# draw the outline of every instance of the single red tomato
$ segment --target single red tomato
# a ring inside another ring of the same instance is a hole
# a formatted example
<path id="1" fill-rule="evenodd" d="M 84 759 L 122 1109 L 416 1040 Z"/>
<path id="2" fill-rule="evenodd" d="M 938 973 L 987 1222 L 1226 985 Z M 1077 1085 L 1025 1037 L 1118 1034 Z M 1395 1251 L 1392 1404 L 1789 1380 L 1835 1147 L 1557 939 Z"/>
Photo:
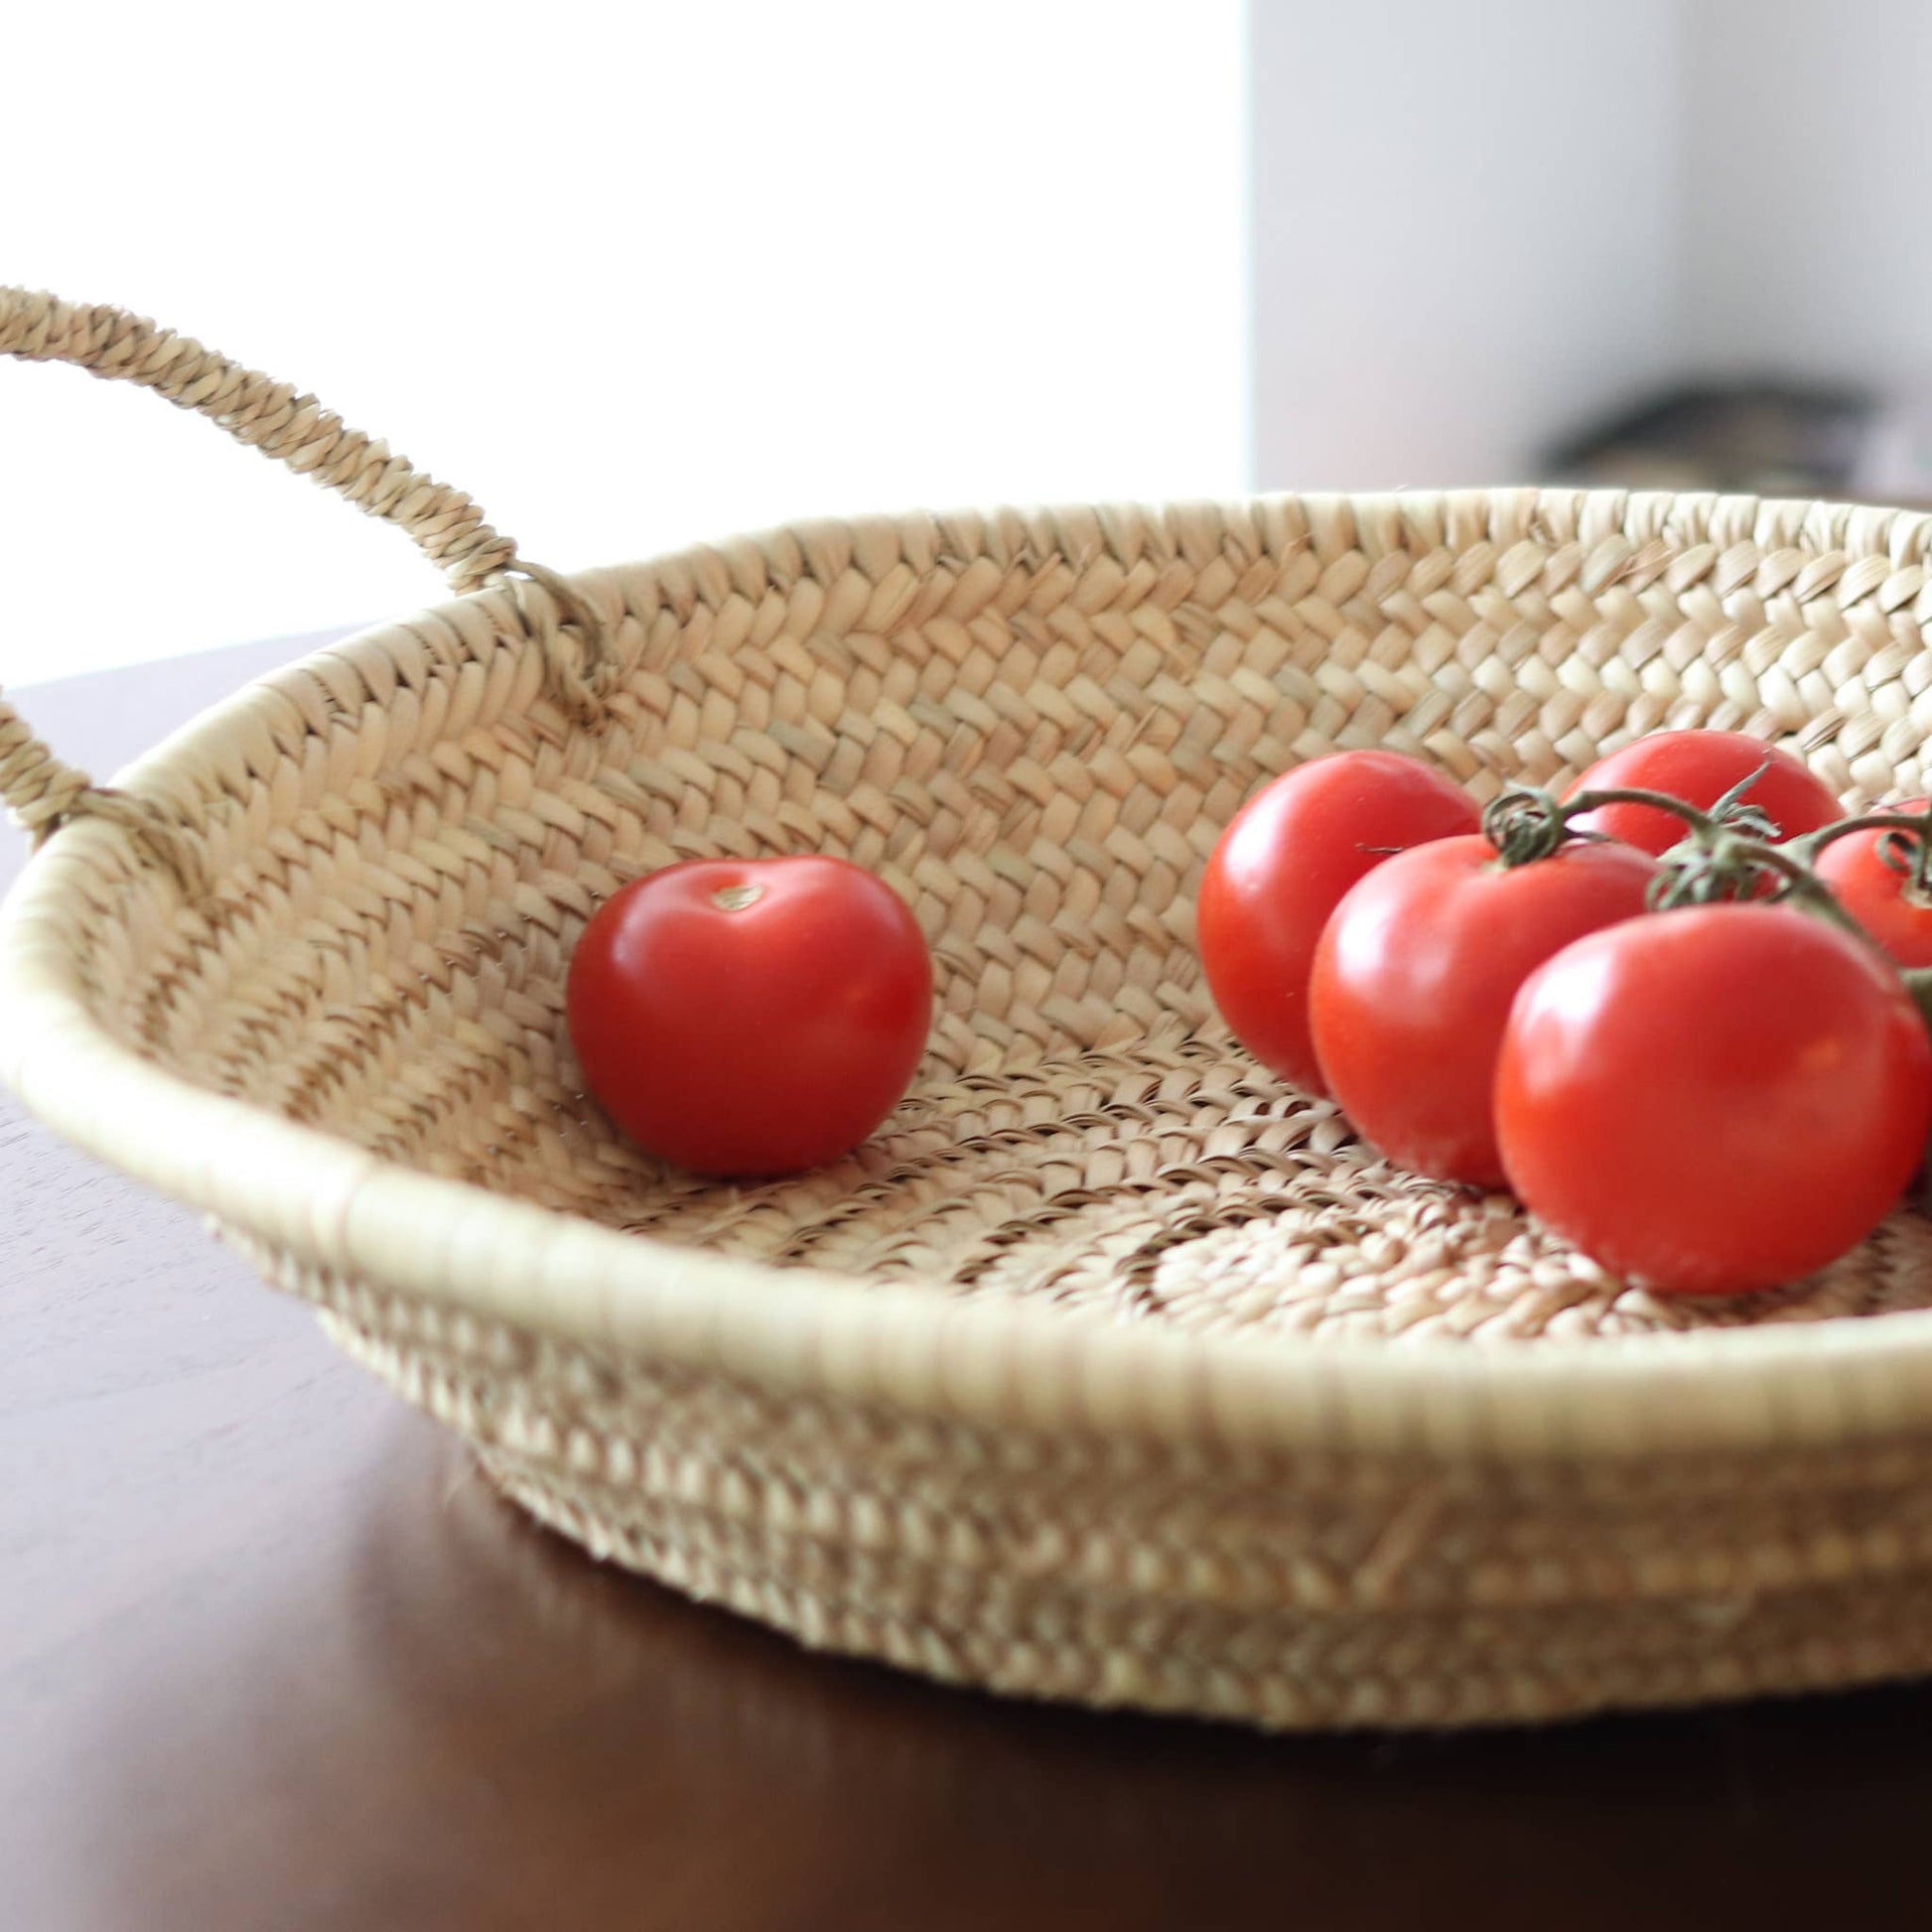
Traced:
<path id="1" fill-rule="evenodd" d="M 1879 829 L 1848 833 L 1834 840 L 1818 854 L 1814 869 L 1848 910 L 1900 967 L 1932 967 L 1932 899 L 1911 883 L 1917 842 L 1900 836 L 1895 840 L 1897 864 L 1890 863 L 1883 845 L 1888 835 Z M 1902 814 L 1925 814 L 1932 802 L 1920 797 L 1895 807 Z"/>
<path id="2" fill-rule="evenodd" d="M 1745 733 L 1686 730 L 1652 734 L 1635 740 L 1590 766 L 1565 796 L 1588 790 L 1635 788 L 1661 792 L 1707 810 L 1741 782 L 1759 772 L 1739 801 L 1767 813 L 1782 840 L 1820 828 L 1844 815 L 1840 802 L 1823 781 L 1791 755 Z M 1575 820 L 1575 829 L 1598 832 L 1659 856 L 1684 838 L 1688 829 L 1682 820 L 1660 807 L 1614 803 Z"/>
<path id="3" fill-rule="evenodd" d="M 1919 1161 L 1932 1120 L 1932 1043 L 1896 973 L 1863 940 L 1791 906 L 1725 903 L 1670 911 L 1579 939 L 1534 975 L 1517 996 L 1499 1058 L 1494 1109 L 1510 1184 L 1536 1216 L 1609 1270 L 1669 1293 L 1718 1296 L 1766 1287 L 1819 1269 L 1858 1243 L 1895 1204 Z"/>
<path id="4" fill-rule="evenodd" d="M 1504 870 L 1490 841 L 1479 835 L 1445 840 L 1401 855 L 1365 877 L 1344 897 L 1320 937 L 1311 983 L 1312 1037 L 1329 1090 L 1358 1132 L 1390 1160 L 1424 1174 L 1487 1186 L 1504 1179 L 1490 1113 L 1495 1060 L 1512 999 L 1528 973 L 1585 932 L 1643 913 L 1655 861 L 1623 844 L 1584 842 L 1565 845 L 1549 857 Z"/>
<path id="5" fill-rule="evenodd" d="M 570 961 L 566 1003 L 569 1029 L 587 1083 L 616 1124 L 650 1154 L 708 1176 L 757 1176 L 795 1172 L 836 1160 L 870 1136 L 902 1097 L 923 1053 L 931 1019 L 932 972 L 924 937 L 905 903 L 877 876 L 836 857 L 682 862 L 629 883 L 602 906 L 587 926 Z"/>
<path id="6" fill-rule="evenodd" d="M 1197 945 L 1214 1004 L 1242 1045 L 1278 1076 L 1314 1093 L 1324 1091 L 1309 1033 L 1308 980 L 1322 926 L 1348 888 L 1395 851 L 1478 829 L 1481 812 L 1472 798 L 1442 773 L 1416 759 L 1384 751 L 1356 750 L 1319 757 L 1272 780 L 1245 805 L 1224 831 L 1205 868 L 1197 902 Z"/>

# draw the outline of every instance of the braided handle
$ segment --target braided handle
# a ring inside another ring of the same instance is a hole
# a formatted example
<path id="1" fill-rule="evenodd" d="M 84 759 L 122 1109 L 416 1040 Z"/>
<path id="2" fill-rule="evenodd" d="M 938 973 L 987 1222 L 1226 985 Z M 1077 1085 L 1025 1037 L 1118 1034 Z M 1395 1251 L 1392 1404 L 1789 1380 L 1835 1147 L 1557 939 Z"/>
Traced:
<path id="1" fill-rule="evenodd" d="M 112 306 L 74 306 L 47 294 L 0 286 L 0 352 L 22 359 L 72 363 L 102 378 L 131 381 L 212 419 L 234 437 L 343 494 L 367 512 L 399 525 L 447 576 L 456 595 L 471 591 L 514 562 L 514 546 L 487 525 L 480 508 L 465 494 L 421 475 L 380 443 L 348 427 L 310 396 L 244 367 L 195 342 Z"/>
<path id="2" fill-rule="evenodd" d="M 212 419 L 238 440 L 333 488 L 367 512 L 402 527 L 461 596 L 506 574 L 540 584 L 581 632 L 579 649 L 559 644 L 555 611 L 530 614 L 567 696 L 583 702 L 585 657 L 595 646 L 595 629 L 582 606 L 552 574 L 518 562 L 512 543 L 492 529 L 470 496 L 422 475 L 380 443 L 348 427 L 310 396 L 244 367 L 195 342 L 114 307 L 70 305 L 45 293 L 0 286 L 0 352 L 20 359 L 69 362 L 103 378 L 131 381 Z M 38 839 L 77 811 L 100 813 L 130 823 L 161 841 L 167 836 L 156 814 L 99 786 L 59 760 L 0 696 L 0 797 Z"/>

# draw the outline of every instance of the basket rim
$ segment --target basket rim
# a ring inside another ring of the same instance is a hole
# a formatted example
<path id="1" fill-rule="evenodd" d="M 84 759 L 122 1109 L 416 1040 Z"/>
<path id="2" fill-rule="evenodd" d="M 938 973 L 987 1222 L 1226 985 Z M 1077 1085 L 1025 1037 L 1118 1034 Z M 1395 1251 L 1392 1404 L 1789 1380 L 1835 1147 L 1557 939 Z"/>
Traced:
<path id="1" fill-rule="evenodd" d="M 979 1302 L 806 1269 L 781 1269 L 631 1233 L 398 1167 L 334 1136 L 197 1087 L 122 1046 L 89 1015 L 60 917 L 69 897 L 107 856 L 153 865 L 118 824 L 86 818 L 67 825 L 31 859 L 0 910 L 0 1074 L 35 1114 L 79 1146 L 307 1270 L 605 1355 L 642 1356 L 783 1392 L 876 1403 L 940 1422 L 1151 1439 L 1225 1448 L 1437 1457 L 1633 1458 L 1846 1444 L 1932 1430 L 1932 1309 L 1860 1318 L 1556 1342 L 1317 1341 L 1279 1336 L 1198 1336 L 1022 1302 Z M 1201 513 L 1414 520 L 1480 515 L 1499 543 L 1549 509 L 1645 528 L 1689 546 L 1769 526 L 1902 567 L 1927 556 L 1932 514 L 1698 493 L 1518 490 L 1255 496 L 1225 505 L 1118 506 L 1172 524 L 1178 543 Z M 514 601 L 498 590 L 380 622 L 246 686 L 139 758 L 116 782 L 137 795 L 168 797 L 171 772 L 230 738 L 266 695 L 284 698 L 321 658 L 369 652 L 425 620 L 516 626 Z M 625 570 L 714 569 L 745 544 L 794 558 L 833 531 L 850 543 L 968 518 L 989 530 L 1108 522 L 1108 507 L 792 523 L 738 542 L 574 574 L 581 589 Z"/>

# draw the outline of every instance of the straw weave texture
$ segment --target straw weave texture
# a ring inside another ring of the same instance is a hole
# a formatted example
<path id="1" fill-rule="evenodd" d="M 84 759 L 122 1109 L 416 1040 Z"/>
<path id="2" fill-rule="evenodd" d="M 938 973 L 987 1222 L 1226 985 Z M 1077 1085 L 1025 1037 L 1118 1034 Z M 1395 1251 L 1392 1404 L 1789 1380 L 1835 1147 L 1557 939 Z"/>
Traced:
<path id="1" fill-rule="evenodd" d="M 822 1643 L 998 1690 L 1307 1725 L 1486 1722 L 1855 1681 L 1932 1668 L 1932 1226 L 1904 1210 L 1823 1277 L 1732 1305 L 1660 1304 L 1529 1226 L 1511 1201 L 1414 1179 L 1373 1159 L 1334 1112 L 1256 1069 L 1214 1022 L 1192 949 L 1192 894 L 1214 837 L 1259 781 L 1332 746 L 1385 745 L 1434 759 L 1483 797 L 1516 776 L 1557 783 L 1636 732 L 1713 724 L 1786 743 L 1855 802 L 1917 791 L 1932 698 L 1925 518 L 1745 499 L 1521 491 L 923 516 L 806 525 L 564 580 L 522 565 L 469 505 L 292 396 L 233 384 L 198 345 L 0 303 L 0 348 L 115 365 L 288 454 L 327 445 L 330 482 L 412 531 L 474 594 L 374 630 L 250 689 L 105 789 L 69 770 L 0 704 L 0 784 L 48 843 L 9 907 L 0 1069 L 67 1133 L 210 1213 L 365 1362 L 474 1440 L 508 1493 L 597 1552 Z M 756 1187 L 709 1184 L 662 1169 L 620 1140 L 586 1096 L 561 1018 L 563 975 L 584 920 L 623 881 L 678 858 L 833 851 L 881 873 L 917 911 L 939 974 L 932 1046 L 909 1098 L 872 1143 L 832 1170 Z"/>

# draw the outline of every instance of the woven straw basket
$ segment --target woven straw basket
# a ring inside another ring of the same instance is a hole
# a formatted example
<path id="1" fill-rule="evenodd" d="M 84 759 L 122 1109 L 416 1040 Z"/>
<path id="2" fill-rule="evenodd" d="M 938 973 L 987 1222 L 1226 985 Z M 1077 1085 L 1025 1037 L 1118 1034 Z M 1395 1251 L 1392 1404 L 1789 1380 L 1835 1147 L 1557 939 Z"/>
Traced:
<path id="1" fill-rule="evenodd" d="M 1277 1727 L 1471 1724 L 1845 1684 L 1932 1669 L 1932 1233 L 1904 1211 L 1826 1276 L 1732 1306 L 1662 1304 L 1605 1277 L 1497 1199 L 1417 1180 L 1373 1159 L 1332 1111 L 1258 1071 L 1215 1024 L 1189 942 L 1194 881 L 1217 833 L 1260 779 L 1332 746 L 1383 744 L 1429 756 L 1485 796 L 1511 775 L 1558 781 L 1627 735 L 1667 725 L 1736 726 L 1791 745 L 1855 799 L 1923 789 L 1932 694 L 1925 517 L 1724 497 L 1517 491 L 991 513 L 811 524 L 566 579 L 521 562 L 473 506 L 292 391 L 125 314 L 0 290 L 0 349 L 146 385 L 402 526 L 448 574 L 453 600 L 315 656 L 223 704 L 103 789 L 62 763 L 0 705 L 0 790 L 44 845 L 10 899 L 0 959 L 0 1069 L 38 1113 L 74 1141 L 207 1213 L 359 1359 L 468 1438 L 505 1492 L 590 1550 L 825 1646 L 1011 1693 L 1234 1717 Z M 667 1173 L 619 1140 L 584 1095 L 559 1011 L 566 961 L 589 912 L 623 880 L 682 856 L 834 850 L 880 872 L 912 902 L 935 950 L 940 991 L 930 1053 L 908 1100 L 873 1142 L 833 1170 L 743 1189 Z"/>

